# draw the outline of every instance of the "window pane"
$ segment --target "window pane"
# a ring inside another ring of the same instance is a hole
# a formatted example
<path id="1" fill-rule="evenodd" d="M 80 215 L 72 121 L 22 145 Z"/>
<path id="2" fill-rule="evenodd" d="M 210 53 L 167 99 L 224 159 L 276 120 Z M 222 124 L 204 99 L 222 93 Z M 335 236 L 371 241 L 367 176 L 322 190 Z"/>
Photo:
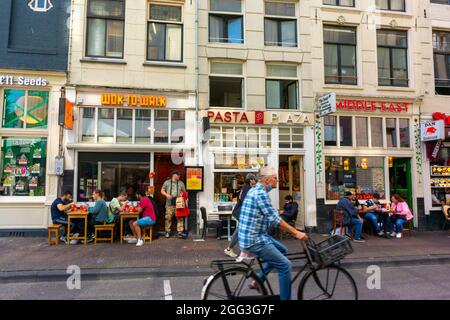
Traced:
<path id="1" fill-rule="evenodd" d="M 244 128 L 236 127 L 235 131 L 236 133 L 236 147 L 239 148 L 245 148 L 246 146 L 246 129 Z"/>
<path id="2" fill-rule="evenodd" d="M 88 24 L 87 47 L 87 56 L 105 56 L 105 36 L 106 20 L 100 19 L 88 19 Z"/>
<path id="3" fill-rule="evenodd" d="M 211 62 L 211 73 L 214 74 L 221 74 L 238 75 L 242 75 L 243 71 L 243 65 L 239 63 L 235 63 L 217 62 Z"/>
<path id="4" fill-rule="evenodd" d="M 293 3 L 283 3 L 269 2 L 265 2 L 265 13 L 269 15 L 286 16 L 290 16 L 295 17 L 295 4 Z"/>
<path id="5" fill-rule="evenodd" d="M 325 44 L 324 47 L 324 52 L 325 74 L 325 83 L 339 83 L 338 70 L 338 56 L 337 52 L 338 48 L 337 45 L 333 44 Z"/>
<path id="6" fill-rule="evenodd" d="M 399 123 L 400 129 L 399 127 L 400 133 L 400 147 L 405 148 L 409 148 L 410 146 L 410 134 L 409 119 L 401 119 L 400 118 Z"/>
<path id="7" fill-rule="evenodd" d="M 214 15 L 210 15 L 209 18 L 209 41 L 212 42 L 224 42 L 225 38 L 225 22 L 223 18 L 219 16 Z"/>
<path id="8" fill-rule="evenodd" d="M 436 54 L 434 55 L 435 69 L 435 78 L 441 80 L 446 80 L 448 79 L 448 75 L 447 70 L 450 70 L 450 65 L 447 64 L 447 60 L 445 55 L 441 54 Z"/>
<path id="9" fill-rule="evenodd" d="M 349 46 L 343 45 L 340 47 L 341 65 L 341 75 L 342 79 L 341 82 L 347 84 L 356 84 L 356 50 L 355 46 Z"/>
<path id="10" fill-rule="evenodd" d="M 329 26 L 324 26 L 324 42 L 327 42 L 343 44 L 351 44 L 356 45 L 356 29 L 354 28 L 348 28 Z"/>
<path id="11" fill-rule="evenodd" d="M 230 78 L 210 77 L 210 106 L 223 107 L 242 107 L 242 78 Z"/>
<path id="12" fill-rule="evenodd" d="M 184 142 L 185 132 L 185 112 L 183 111 L 171 111 L 171 143 L 182 143 Z"/>
<path id="13" fill-rule="evenodd" d="M 340 136 L 341 134 L 340 141 L 340 145 L 343 146 L 351 146 L 353 145 L 352 140 L 352 117 L 341 116 L 339 119 L 340 121 Z"/>
<path id="14" fill-rule="evenodd" d="M 167 54 L 166 60 L 173 61 L 182 61 L 182 25 L 172 25 L 168 24 L 167 27 L 166 51 L 166 56 Z"/>
<path id="15" fill-rule="evenodd" d="M 335 116 L 325 116 L 324 119 L 324 145 L 327 146 L 337 146 L 337 117 Z"/>
<path id="16" fill-rule="evenodd" d="M 124 42 L 123 38 L 124 26 L 124 22 L 122 21 L 109 20 L 108 23 L 107 33 L 106 38 L 107 36 L 106 49 L 106 56 L 111 57 L 117 57 L 121 58 L 123 55 L 123 46 Z"/>
<path id="17" fill-rule="evenodd" d="M 248 148 L 258 148 L 259 144 L 259 132 L 257 128 L 254 128 L 250 127 L 247 129 L 248 135 Z"/>
<path id="18" fill-rule="evenodd" d="M 370 118 L 371 120 L 371 146 L 374 147 L 383 147 L 383 119 L 381 118 Z"/>
<path id="19" fill-rule="evenodd" d="M 81 108 L 82 116 L 82 142 L 94 142 L 95 140 L 95 108 Z"/>
<path id="20" fill-rule="evenodd" d="M 123 0 L 89 0 L 88 12 L 88 16 L 92 15 L 104 17 L 114 17 L 116 18 L 124 16 L 125 4 Z"/>
<path id="21" fill-rule="evenodd" d="M 24 126 L 25 118 L 24 120 L 25 114 L 26 101 L 25 96 L 25 90 L 12 90 L 8 89 L 4 91 L 3 108 L 3 119 L 2 128 L 23 128 Z"/>
<path id="22" fill-rule="evenodd" d="M 221 0 L 210 0 L 210 10 L 212 11 L 233 12 L 241 12 L 241 0 L 229 0 L 225 1 Z"/>
<path id="23" fill-rule="evenodd" d="M 131 109 L 117 109 L 117 130 L 116 135 L 117 143 L 131 143 L 132 141 L 133 116 L 133 110 Z"/>
<path id="24" fill-rule="evenodd" d="M 1 174 L 0 195 L 3 196 L 45 196 L 46 161 L 47 155 L 47 142 L 46 138 L 5 137 L 2 144 L 0 170 Z"/>
<path id="25" fill-rule="evenodd" d="M 391 2 L 391 10 L 398 11 L 405 11 L 405 0 L 390 0 Z"/>
<path id="26" fill-rule="evenodd" d="M 222 136 L 223 142 L 223 146 L 226 147 L 233 148 L 235 147 L 234 134 L 234 127 L 223 127 L 222 131 L 223 133 L 223 138 Z"/>
<path id="27" fill-rule="evenodd" d="M 168 133 L 169 115 L 168 110 L 155 110 L 155 123 L 154 142 L 157 143 L 168 143 Z"/>
<path id="28" fill-rule="evenodd" d="M 379 9 L 384 10 L 388 10 L 389 8 L 389 6 L 388 1 L 390 0 L 376 0 L 376 7 Z"/>
<path id="29" fill-rule="evenodd" d="M 106 108 L 99 108 L 98 119 L 98 142 L 101 143 L 114 143 L 113 139 L 114 133 L 114 109 Z"/>
<path id="30" fill-rule="evenodd" d="M 408 85 L 408 81 L 407 60 L 407 56 L 406 49 L 397 49 L 393 48 L 392 51 L 393 78 L 393 85 L 400 86 L 406 86 Z"/>
<path id="31" fill-rule="evenodd" d="M 379 85 L 385 86 L 389 86 L 391 83 L 390 57 L 389 48 L 383 48 L 379 47 L 378 50 L 378 81 Z"/>
<path id="32" fill-rule="evenodd" d="M 211 146 L 216 147 L 220 147 L 221 145 L 221 138 L 220 127 L 211 127 L 210 132 L 210 138 L 209 142 Z"/>
<path id="33" fill-rule="evenodd" d="M 446 32 L 433 30 L 433 44 L 434 52 L 450 53 L 450 32 Z"/>
<path id="34" fill-rule="evenodd" d="M 387 30 L 378 30 L 377 33 L 377 42 L 378 46 L 400 47 L 407 48 L 407 32 L 403 31 Z"/>
<path id="35" fill-rule="evenodd" d="M 165 24 L 155 23 L 149 23 L 148 36 L 148 60 L 165 60 Z"/>
<path id="36" fill-rule="evenodd" d="M 285 109 L 297 109 L 298 107 L 298 82 L 296 81 L 285 81 L 287 87 L 285 91 L 287 95 L 287 99 L 286 99 L 288 104 Z"/>
<path id="37" fill-rule="evenodd" d="M 182 12 L 181 7 L 177 6 L 168 6 L 162 5 L 150 4 L 150 19 L 155 20 L 170 21 L 181 22 L 182 20 Z"/>
<path id="38" fill-rule="evenodd" d="M 368 147 L 368 119 L 364 117 L 356 117 L 356 141 L 357 147 Z"/>
<path id="39" fill-rule="evenodd" d="M 295 20 L 290 20 L 288 21 L 282 21 L 281 24 L 281 45 L 287 47 L 295 47 L 297 46 L 296 33 L 296 25 L 297 21 Z"/>
<path id="40" fill-rule="evenodd" d="M 228 20 L 228 26 L 227 30 L 228 34 L 228 43 L 236 43 L 238 44 L 243 43 L 242 24 L 242 17 L 237 17 Z"/>
<path id="41" fill-rule="evenodd" d="M 297 78 L 297 67 L 295 66 L 281 65 L 276 65 L 268 64 L 267 67 L 267 76 L 270 77 L 282 77 Z"/>
<path id="42" fill-rule="evenodd" d="M 138 143 L 150 144 L 151 124 L 151 110 L 137 109 L 135 111 L 135 142 Z"/>
<path id="43" fill-rule="evenodd" d="M 281 85 L 280 81 L 276 80 L 267 80 L 266 83 L 266 107 L 272 109 L 280 109 L 281 93 L 280 85 Z"/>
<path id="44" fill-rule="evenodd" d="M 48 109 L 49 93 L 44 91 L 28 91 L 27 105 L 27 109 L 26 128 L 47 128 Z"/>
<path id="45" fill-rule="evenodd" d="M 280 41 L 279 42 L 278 31 L 278 21 L 276 20 L 266 18 L 264 21 L 265 21 L 265 31 L 264 29 L 265 35 L 265 45 L 268 46 L 278 46 Z"/>
<path id="46" fill-rule="evenodd" d="M 396 119 L 395 119 L 390 118 L 386 119 L 386 129 L 387 143 L 387 147 L 396 147 L 398 146 L 397 141 L 396 121 Z"/>

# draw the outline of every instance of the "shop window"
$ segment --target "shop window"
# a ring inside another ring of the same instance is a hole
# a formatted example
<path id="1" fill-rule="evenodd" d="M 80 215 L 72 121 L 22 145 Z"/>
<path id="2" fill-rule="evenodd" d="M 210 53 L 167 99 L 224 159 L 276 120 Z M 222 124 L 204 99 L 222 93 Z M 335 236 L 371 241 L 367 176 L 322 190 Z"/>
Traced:
<path id="1" fill-rule="evenodd" d="M 242 64 L 238 63 L 216 62 L 211 62 L 211 75 L 209 79 L 210 83 L 210 106 L 217 107 L 222 107 L 241 108 L 243 99 L 243 75 Z"/>
<path id="2" fill-rule="evenodd" d="M 285 148 L 290 149 L 300 149 L 304 147 L 304 132 L 303 128 L 295 127 L 280 127 L 279 132 L 279 148 L 281 149 Z"/>
<path id="3" fill-rule="evenodd" d="M 324 145 L 327 146 L 337 146 L 337 117 L 335 116 L 326 116 L 323 118 L 324 124 Z"/>
<path id="4" fill-rule="evenodd" d="M 340 137 L 340 146 L 345 146 L 343 147 L 349 146 L 353 146 L 352 131 L 352 117 L 345 116 L 341 116 L 339 117 Z"/>
<path id="5" fill-rule="evenodd" d="M 371 147 L 374 147 L 381 148 L 384 146 L 383 139 L 383 118 L 371 117 L 370 120 L 370 124 L 371 124 L 370 128 L 371 136 Z"/>
<path id="6" fill-rule="evenodd" d="M 117 126 L 116 137 L 117 143 L 132 143 L 133 131 L 133 110 L 131 109 L 118 109 L 117 112 Z"/>
<path id="7" fill-rule="evenodd" d="M 266 149 L 271 147 L 271 129 L 269 128 L 242 127 L 224 126 L 212 126 L 210 133 L 210 141 L 209 139 L 210 146 L 228 148 L 243 148 Z"/>
<path id="8" fill-rule="evenodd" d="M 410 128 L 409 119 L 399 119 L 399 125 L 400 143 L 400 147 L 403 148 L 410 148 Z"/>
<path id="9" fill-rule="evenodd" d="M 340 6 L 349 7 L 354 7 L 355 5 L 354 0 L 323 0 L 323 4 L 326 5 Z"/>
<path id="10" fill-rule="evenodd" d="M 262 167 L 266 166 L 268 161 L 267 155 L 263 154 L 253 154 L 243 153 L 215 152 L 214 157 L 214 170 L 230 170 L 234 169 L 249 170 L 254 170 L 258 171 Z"/>
<path id="11" fill-rule="evenodd" d="M 340 200 L 344 195 L 346 191 L 350 191 L 356 194 L 358 200 L 372 199 L 374 193 L 379 193 L 382 199 L 386 198 L 385 185 L 385 177 L 384 158 L 380 157 L 326 157 L 325 160 L 327 193 L 327 200 Z"/>
<path id="12" fill-rule="evenodd" d="M 355 120 L 356 126 L 355 131 L 356 129 L 356 146 L 359 147 L 367 147 L 369 146 L 368 139 L 368 118 L 364 117 L 356 117 Z"/>
<path id="13" fill-rule="evenodd" d="M 99 143 L 114 143 L 114 109 L 108 108 L 101 108 L 98 112 L 98 126 L 97 124 L 98 131 L 98 135 L 97 135 Z"/>
<path id="14" fill-rule="evenodd" d="M 180 6 L 153 4 L 151 2 L 149 11 L 148 34 L 148 39 L 147 60 L 166 61 L 175 61 L 182 62 L 183 42 L 182 6 Z"/>
<path id="15" fill-rule="evenodd" d="M 376 8 L 380 10 L 399 11 L 404 12 L 405 10 L 405 0 L 376 0 Z"/>
<path id="16" fill-rule="evenodd" d="M 357 85 L 356 53 L 356 28 L 348 27 L 340 27 L 328 25 L 324 25 L 324 52 L 325 74 L 325 83 L 330 84 L 342 84 Z"/>
<path id="17" fill-rule="evenodd" d="M 118 58 L 123 58 L 124 38 L 125 0 L 104 1 L 106 0 L 89 0 L 88 4 L 87 19 L 86 56 L 93 57 Z"/>
<path id="18" fill-rule="evenodd" d="M 450 144 L 445 141 L 439 151 L 438 155 L 436 159 L 430 162 L 431 176 L 431 185 L 432 205 L 435 207 L 441 207 L 442 204 L 450 204 Z"/>
<path id="19" fill-rule="evenodd" d="M 265 12 L 266 16 L 264 20 L 265 24 L 265 46 L 297 47 L 297 21 L 295 18 L 296 14 L 295 9 L 295 3 L 269 2 L 265 2 Z"/>
<path id="20" fill-rule="evenodd" d="M 231 43 L 238 44 L 244 43 L 243 36 L 243 18 L 241 4 L 241 0 L 231 0 L 227 1 L 219 0 L 210 0 L 209 28 L 209 42 Z"/>
<path id="21" fill-rule="evenodd" d="M 135 124 L 136 128 L 135 133 L 135 142 L 137 143 L 148 144 L 151 142 L 151 110 L 149 110 L 137 109 L 136 111 L 135 109 L 136 117 Z"/>
<path id="22" fill-rule="evenodd" d="M 435 89 L 437 94 L 444 95 L 450 95 L 450 32 L 448 32 L 433 30 L 433 39 L 434 59 L 435 81 Z"/>
<path id="23" fill-rule="evenodd" d="M 47 147 L 47 142 L 46 138 L 4 137 L 2 140 L 1 165 L 2 179 L 1 178 L 0 196 L 45 196 L 45 190 Z"/>
<path id="24" fill-rule="evenodd" d="M 267 67 L 266 92 L 266 108 L 271 109 L 298 109 L 298 91 L 297 70 L 297 66 L 281 65 L 273 65 L 269 64 Z"/>
<path id="25" fill-rule="evenodd" d="M 81 141 L 84 142 L 95 142 L 95 113 L 96 109 L 94 108 L 83 108 L 81 109 L 82 117 L 82 134 Z"/>
<path id="26" fill-rule="evenodd" d="M 47 128 L 48 116 L 48 111 L 49 93 L 46 91 L 26 90 L 6 89 L 4 90 L 3 109 L 3 115 L 2 128 L 19 128 L 21 129 L 26 128 L 42 129 Z"/>
<path id="27" fill-rule="evenodd" d="M 169 127 L 169 112 L 166 110 L 155 110 L 155 117 L 154 130 L 155 128 L 154 137 L 154 142 L 157 143 L 168 143 L 169 130 L 168 125 Z"/>
<path id="28" fill-rule="evenodd" d="M 182 143 L 184 142 L 185 132 L 185 112 L 183 111 L 176 111 L 172 110 L 171 113 L 171 143 L 173 144 Z"/>
<path id="29" fill-rule="evenodd" d="M 389 86 L 408 87 L 409 80 L 408 80 L 407 37 L 407 31 L 389 30 L 378 30 L 377 33 L 378 59 L 378 84 L 381 86 Z"/>
<path id="30" fill-rule="evenodd" d="M 397 138 L 397 132 L 396 119 L 392 118 L 387 118 L 386 121 L 386 129 L 387 143 L 387 147 L 390 148 L 394 147 L 394 148 L 398 147 Z"/>

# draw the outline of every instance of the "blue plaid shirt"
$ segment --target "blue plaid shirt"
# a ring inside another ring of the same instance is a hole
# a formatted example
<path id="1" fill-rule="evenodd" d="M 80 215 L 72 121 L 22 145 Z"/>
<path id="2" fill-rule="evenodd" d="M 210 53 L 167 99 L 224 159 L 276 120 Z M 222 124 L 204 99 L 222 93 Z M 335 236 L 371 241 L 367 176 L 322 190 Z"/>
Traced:
<path id="1" fill-rule="evenodd" d="M 259 243 L 266 244 L 271 243 L 270 237 L 268 233 L 268 229 L 270 225 L 278 226 L 281 220 L 277 212 L 272 205 L 268 194 L 260 183 L 258 183 L 249 191 L 243 203 L 239 221 L 239 231 L 238 235 L 239 239 L 239 244 L 242 249 L 247 249 L 252 246 Z"/>

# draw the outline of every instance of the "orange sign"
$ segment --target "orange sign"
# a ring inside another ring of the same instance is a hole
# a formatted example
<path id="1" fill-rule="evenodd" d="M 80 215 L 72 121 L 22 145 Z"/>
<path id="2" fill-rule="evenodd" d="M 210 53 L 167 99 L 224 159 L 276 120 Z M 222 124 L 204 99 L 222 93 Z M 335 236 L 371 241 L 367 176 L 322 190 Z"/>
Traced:
<path id="1" fill-rule="evenodd" d="M 166 107 L 167 103 L 167 98 L 164 96 L 156 96 L 134 95 L 110 94 L 101 94 L 101 105 L 120 106 L 129 106 L 152 107 Z"/>
<path id="2" fill-rule="evenodd" d="M 204 178 L 203 171 L 203 167 L 185 167 L 186 173 L 186 190 L 189 191 L 203 191 L 203 181 L 204 183 L 203 176 Z"/>
<path id="3" fill-rule="evenodd" d="M 66 101 L 64 117 L 64 126 L 69 129 L 73 129 L 73 104 L 67 100 Z"/>

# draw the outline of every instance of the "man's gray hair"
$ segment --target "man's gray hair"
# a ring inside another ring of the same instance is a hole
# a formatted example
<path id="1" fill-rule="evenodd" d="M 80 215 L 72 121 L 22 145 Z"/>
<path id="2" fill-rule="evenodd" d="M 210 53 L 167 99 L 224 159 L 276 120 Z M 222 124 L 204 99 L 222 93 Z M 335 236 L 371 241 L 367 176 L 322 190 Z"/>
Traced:
<path id="1" fill-rule="evenodd" d="M 258 176 L 258 180 L 260 180 L 260 181 L 265 178 L 268 178 L 272 176 L 276 176 L 277 174 L 277 170 L 272 167 L 262 167 L 259 171 Z"/>

